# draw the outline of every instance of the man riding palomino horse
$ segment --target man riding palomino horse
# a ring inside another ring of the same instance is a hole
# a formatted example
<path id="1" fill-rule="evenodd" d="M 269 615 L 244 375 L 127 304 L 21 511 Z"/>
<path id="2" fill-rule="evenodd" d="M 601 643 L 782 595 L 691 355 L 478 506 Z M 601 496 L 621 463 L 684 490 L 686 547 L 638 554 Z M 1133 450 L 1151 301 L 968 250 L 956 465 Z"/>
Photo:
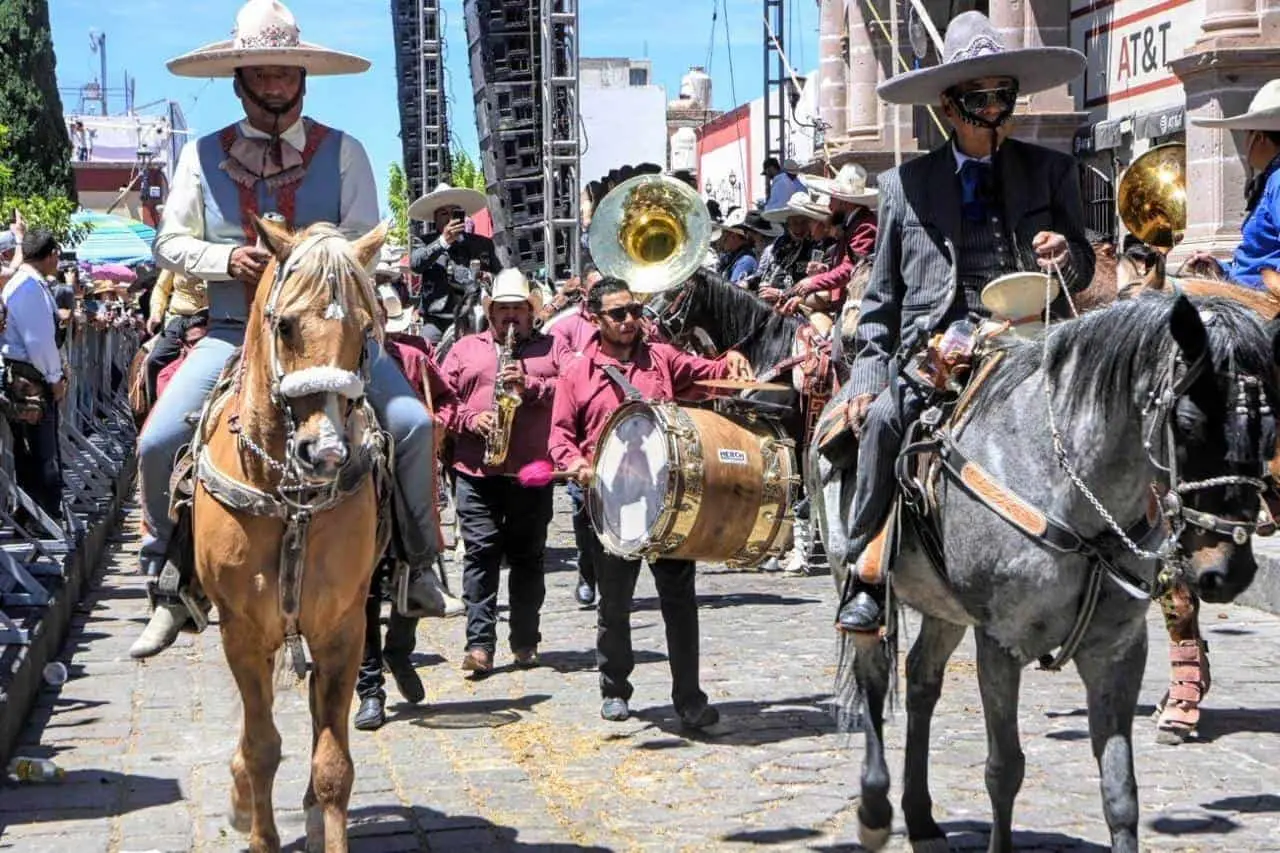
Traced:
<path id="1" fill-rule="evenodd" d="M 151 657 L 169 646 L 191 618 L 202 629 L 206 618 L 187 591 L 183 555 L 169 551 L 176 523 L 170 518 L 170 476 L 178 451 L 192 439 L 191 415 L 199 412 L 228 360 L 243 341 L 253 292 L 271 257 L 254 232 L 255 217 L 277 212 L 288 227 L 299 230 L 316 223 L 334 223 L 347 238 L 362 234 L 378 224 L 377 188 L 366 153 L 357 139 L 302 115 L 307 77 L 364 72 L 370 64 L 362 58 L 301 41 L 293 15 L 279 0 L 249 0 L 237 15 L 234 39 L 209 45 L 167 63 L 177 76 L 232 78 L 245 118 L 186 145 L 181 153 L 154 249 L 160 266 L 207 282 L 210 318 L 207 336 L 189 352 L 171 387 L 154 408 L 138 441 L 145 533 L 140 557 L 156 603 L 152 619 L 129 653 L 136 658 Z M 366 353 L 371 379 L 366 392 L 381 424 L 395 439 L 396 514 L 404 555 L 419 585 L 418 600 L 439 602 L 439 590 L 431 567 L 438 549 L 432 468 L 434 453 L 431 417 L 397 367 L 374 341 Z"/>
<path id="2" fill-rule="evenodd" d="M 897 374 L 899 356 L 923 345 L 931 334 L 973 314 L 987 314 L 978 298 L 985 285 L 1003 274 L 1037 268 L 1058 270 L 1069 291 L 1081 290 L 1091 282 L 1095 257 L 1085 236 L 1076 165 L 1068 155 L 1010 138 L 1017 96 L 1050 89 L 1079 76 L 1084 62 L 1079 52 L 1050 48 L 1004 49 L 988 19 L 979 12 L 959 14 L 948 27 L 944 60 L 940 65 L 899 75 L 878 87 L 879 97 L 890 103 L 917 105 L 938 103 L 953 132 L 944 146 L 880 176 L 879 231 L 870 281 L 861 301 L 849 382 L 848 423 L 859 440 L 856 490 L 848 521 L 850 560 L 860 556 L 883 526 L 895 494 L 894 465 L 906 431 L 923 411 L 922 394 Z M 845 631 L 877 631 L 883 622 L 884 579 L 868 565 L 865 578 L 851 571 L 836 623 Z"/>

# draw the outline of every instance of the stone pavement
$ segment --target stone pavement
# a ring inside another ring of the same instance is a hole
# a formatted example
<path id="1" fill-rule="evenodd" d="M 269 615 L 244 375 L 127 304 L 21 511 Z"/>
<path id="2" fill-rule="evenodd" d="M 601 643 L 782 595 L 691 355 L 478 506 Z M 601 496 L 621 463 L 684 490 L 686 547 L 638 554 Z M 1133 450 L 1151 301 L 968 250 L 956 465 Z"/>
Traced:
<path id="1" fill-rule="evenodd" d="M 600 721 L 593 659 L 594 614 L 573 604 L 567 516 L 563 500 L 553 530 L 541 669 L 512 671 L 501 626 L 499 671 L 483 681 L 465 680 L 460 671 L 462 621 L 423 621 L 416 660 L 428 690 L 421 708 L 390 702 L 391 722 L 376 734 L 352 732 L 357 771 L 351 814 L 353 850 L 720 850 L 757 846 L 785 850 L 855 850 L 860 738 L 836 734 L 824 704 L 833 678 L 832 581 L 711 568 L 700 576 L 704 686 L 725 717 L 715 733 L 695 740 L 680 735 L 671 706 L 661 622 L 649 575 L 642 576 L 634 619 L 638 663 L 633 720 L 617 725 Z M 146 614 L 142 580 L 131 572 L 137 521 L 130 517 L 91 594 L 81 605 L 64 655 L 73 677 L 60 691 L 47 690 L 28 725 L 18 754 L 50 756 L 69 772 L 63 784 L 0 787 L 0 849 L 19 851 L 217 851 L 242 849 L 242 840 L 226 824 L 229 783 L 227 763 L 239 731 L 239 703 L 214 630 L 181 639 L 176 647 L 145 665 L 128 660 L 127 649 Z M 1150 721 L 1140 718 L 1137 741 L 1144 849 L 1158 851 L 1280 851 L 1280 618 L 1237 607 L 1204 608 L 1215 673 L 1199 744 L 1171 748 L 1155 745 Z M 1028 773 L 1015 816 L 1020 849 L 1100 850 L 1107 839 L 1084 719 L 1083 691 L 1073 674 L 1026 672 L 1021 716 Z M 984 849 L 989 814 L 983 779 L 985 744 L 970 641 L 954 660 L 935 724 L 933 774 L 935 803 L 955 849 Z M 299 692 L 275 701 L 285 749 L 274 798 L 283 839 L 295 848 L 303 833 L 300 806 L 308 771 L 306 702 Z M 1147 715 L 1166 684 L 1165 643 L 1153 608 L 1151 656 L 1139 711 Z M 900 792 L 902 720 L 890 725 L 890 763 Z M 907 849 L 899 835 L 890 849 Z"/>

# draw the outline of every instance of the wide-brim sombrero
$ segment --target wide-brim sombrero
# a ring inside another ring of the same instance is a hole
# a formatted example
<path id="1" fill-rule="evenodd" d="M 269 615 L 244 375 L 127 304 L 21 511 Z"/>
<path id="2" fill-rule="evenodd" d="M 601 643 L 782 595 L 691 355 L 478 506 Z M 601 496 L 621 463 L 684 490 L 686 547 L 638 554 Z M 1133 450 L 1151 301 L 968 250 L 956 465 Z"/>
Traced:
<path id="1" fill-rule="evenodd" d="M 408 215 L 413 220 L 430 221 L 435 211 L 443 207 L 460 207 L 468 217 L 473 215 L 486 207 L 487 199 L 484 194 L 474 189 L 450 186 L 442 183 L 435 190 L 420 197 L 409 206 Z"/>
<path id="2" fill-rule="evenodd" d="M 1058 280 L 1045 273 L 1031 272 L 1019 272 L 1005 275 L 995 279 L 983 288 L 980 299 L 982 304 L 991 314 L 993 320 L 1009 322 L 1014 333 L 1022 337 L 1031 337 L 1043 330 L 1047 302 L 1057 298 L 1061 288 Z"/>
<path id="3" fill-rule="evenodd" d="M 1254 96 L 1247 111 L 1238 115 L 1219 118 L 1201 117 L 1190 117 L 1191 123 L 1200 126 L 1233 130 L 1248 130 L 1280 132 L 1280 79 L 1267 82 Z"/>
<path id="4" fill-rule="evenodd" d="M 1009 77 L 1017 80 L 1020 95 L 1048 90 L 1078 78 L 1084 72 L 1086 60 L 1080 51 L 1063 47 L 1006 48 L 987 16 L 972 10 L 956 16 L 947 28 L 943 50 L 943 61 L 937 65 L 900 74 L 880 84 L 876 90 L 879 97 L 889 103 L 907 105 L 936 104 L 942 93 L 961 83 L 987 77 Z"/>
<path id="5" fill-rule="evenodd" d="M 291 12 L 278 0 L 249 0 L 237 14 L 234 38 L 212 43 L 171 60 L 165 64 L 170 72 L 178 76 L 202 78 L 232 78 L 238 68 L 263 66 L 303 67 L 309 75 L 337 75 L 362 73 L 370 68 L 370 61 L 356 55 L 299 40 L 299 29 Z"/>

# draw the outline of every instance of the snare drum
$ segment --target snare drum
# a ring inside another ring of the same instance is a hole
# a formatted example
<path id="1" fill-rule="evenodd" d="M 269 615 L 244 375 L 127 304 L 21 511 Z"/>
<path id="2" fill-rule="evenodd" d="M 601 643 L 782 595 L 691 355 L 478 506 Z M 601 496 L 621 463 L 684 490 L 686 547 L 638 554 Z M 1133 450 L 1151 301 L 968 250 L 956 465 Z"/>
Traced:
<path id="1" fill-rule="evenodd" d="M 710 410 L 665 403 L 627 402 L 616 411 L 606 425 L 597 447 L 594 474 L 587 496 L 591 522 L 605 549 L 617 556 L 715 561 L 735 566 L 755 566 L 791 546 L 793 520 L 792 507 L 799 484 L 793 443 L 778 424 L 763 418 L 731 417 Z"/>

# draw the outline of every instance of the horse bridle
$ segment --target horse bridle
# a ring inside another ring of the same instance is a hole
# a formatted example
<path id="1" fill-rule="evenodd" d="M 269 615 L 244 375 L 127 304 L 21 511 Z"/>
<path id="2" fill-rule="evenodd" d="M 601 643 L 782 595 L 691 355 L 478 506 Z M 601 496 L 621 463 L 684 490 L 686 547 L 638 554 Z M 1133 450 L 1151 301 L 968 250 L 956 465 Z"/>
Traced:
<path id="1" fill-rule="evenodd" d="M 277 460 L 242 431 L 238 433 L 240 442 L 283 478 L 279 489 L 283 500 L 289 501 L 288 493 L 321 491 L 329 494 L 319 496 L 321 505 L 335 501 L 342 469 L 320 482 L 301 470 L 296 450 L 297 420 L 291 403 L 293 399 L 320 393 L 335 393 L 348 401 L 343 423 L 344 434 L 354 412 L 367 406 L 365 392 L 370 376 L 368 344 L 373 335 L 367 332 L 365 345 L 361 347 L 360 362 L 356 372 L 333 365 L 310 366 L 286 373 L 280 361 L 278 349 L 281 319 L 277 311 L 285 281 L 296 270 L 307 253 L 327 241 L 345 239 L 339 235 L 327 233 L 308 237 L 295 247 L 283 262 L 278 263 L 264 309 L 264 321 L 268 327 L 268 348 L 271 379 L 270 398 L 274 408 L 282 414 L 285 431 L 286 445 L 284 462 Z M 346 315 L 341 303 L 340 284 L 336 274 L 330 272 L 327 281 L 331 290 L 331 301 L 324 315 L 326 319 L 343 319 Z M 319 509 L 315 502 L 297 508 Z M 356 454 L 351 452 L 346 463 L 350 465 Z"/>
<path id="2" fill-rule="evenodd" d="M 691 292 L 698 284 L 697 277 L 691 277 L 681 285 L 669 308 L 660 313 L 653 310 L 646 304 L 645 311 L 669 340 L 673 340 L 678 336 L 685 333 L 689 314 L 693 303 Z M 757 323 L 744 335 L 730 345 L 720 348 L 720 352 L 731 350 L 739 350 L 761 333 L 768 324 L 767 318 Z"/>

